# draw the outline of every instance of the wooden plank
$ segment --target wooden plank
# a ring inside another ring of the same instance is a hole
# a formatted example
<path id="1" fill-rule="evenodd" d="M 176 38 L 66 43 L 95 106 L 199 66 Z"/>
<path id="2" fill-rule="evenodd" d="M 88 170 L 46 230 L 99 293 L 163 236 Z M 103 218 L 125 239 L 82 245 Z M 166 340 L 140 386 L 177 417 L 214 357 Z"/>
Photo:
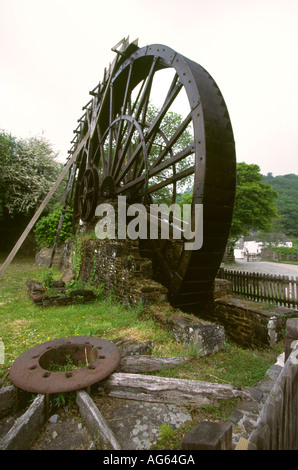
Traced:
<path id="1" fill-rule="evenodd" d="M 17 419 L 15 421 L 13 425 L 8 432 L 0 442 L 0 450 L 25 450 L 29 449 L 37 435 L 39 434 L 43 427 L 46 419 L 45 406 L 45 395 L 38 394 L 35 398 L 33 402 L 24 414 Z"/>
<path id="2" fill-rule="evenodd" d="M 248 450 L 249 444 L 250 444 L 248 440 L 242 437 L 241 436 L 234 450 Z"/>
<path id="3" fill-rule="evenodd" d="M 192 361 L 194 357 L 178 357 L 162 358 L 151 356 L 141 355 L 139 356 L 128 356 L 122 358 L 118 370 L 119 372 L 132 373 L 145 373 L 158 371 L 164 368 L 173 367 Z"/>
<path id="4" fill-rule="evenodd" d="M 70 203 L 69 196 L 72 192 L 73 185 L 76 171 L 77 167 L 77 165 L 76 160 L 75 163 L 74 161 L 70 170 L 69 180 L 67 185 L 65 198 L 57 230 L 56 236 L 52 250 L 51 256 L 48 268 L 52 267 L 53 262 L 56 251 L 59 241 L 60 235 L 62 228 L 65 216 L 65 214 Z"/>
<path id="5" fill-rule="evenodd" d="M 86 391 L 81 390 L 77 392 L 76 398 L 76 402 L 79 408 L 80 413 L 86 423 L 88 429 L 90 433 L 95 440 L 99 438 L 104 447 L 115 450 L 121 450 L 121 447 L 114 434 L 110 427 L 89 395 Z"/>
<path id="6" fill-rule="evenodd" d="M 258 273 L 256 273 L 256 277 L 257 291 L 257 296 L 256 300 L 259 301 L 260 301 L 261 295 L 261 288 L 260 284 L 259 277 Z"/>
<path id="7" fill-rule="evenodd" d="M 107 380 L 101 381 L 101 388 L 99 392 L 110 397 L 129 399 L 151 402 L 168 403 L 179 405 L 188 405 L 200 407 L 205 405 L 218 406 L 221 400 L 236 398 L 241 398 L 251 400 L 250 394 L 243 390 L 239 390 L 231 385 L 212 383 L 194 380 L 187 380 L 138 374 L 124 373 L 112 373 Z"/>

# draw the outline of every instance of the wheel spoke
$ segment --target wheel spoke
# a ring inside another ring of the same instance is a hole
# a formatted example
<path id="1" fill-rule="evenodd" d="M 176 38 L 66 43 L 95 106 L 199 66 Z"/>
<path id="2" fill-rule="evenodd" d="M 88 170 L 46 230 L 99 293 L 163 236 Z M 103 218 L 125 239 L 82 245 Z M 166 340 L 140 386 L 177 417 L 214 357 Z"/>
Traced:
<path id="1" fill-rule="evenodd" d="M 174 182 L 182 179 L 195 173 L 195 167 L 194 165 L 179 173 L 174 176 L 167 178 L 163 181 L 160 182 L 153 185 L 148 188 L 148 193 L 152 193 L 167 186 L 172 184 Z M 139 195 L 141 198 L 144 194 L 145 193 L 141 192 L 140 191 Z"/>
<path id="2" fill-rule="evenodd" d="M 182 87 L 182 83 L 179 83 L 171 87 L 171 91 L 169 92 L 167 97 L 162 108 L 156 117 L 153 122 L 149 127 L 145 135 L 144 136 L 146 144 L 148 144 L 147 151 L 149 153 L 152 146 L 154 138 L 158 132 L 161 122 L 174 100 L 177 96 Z M 142 149 L 142 143 L 139 143 L 130 159 L 116 180 L 117 185 L 123 179 L 125 174 L 131 167 L 139 156 Z M 143 165 L 139 168 L 139 173 L 143 170 Z M 183 131 L 181 129 L 181 134 Z M 178 140 L 179 135 L 177 135 Z"/>
<path id="3" fill-rule="evenodd" d="M 164 170 L 179 162 L 194 152 L 194 147 L 192 144 L 182 151 L 155 167 L 151 167 L 148 174 L 149 178 L 155 176 Z M 118 195 L 119 194 L 128 190 L 141 183 L 144 183 L 145 175 L 143 174 L 136 178 L 132 181 L 120 187 L 117 191 Z M 182 174 L 180 178 L 178 173 L 172 178 L 172 182 L 176 181 L 183 178 L 189 175 Z M 195 171 L 193 166 L 192 168 L 188 169 L 191 175 Z M 168 183 L 164 185 L 171 184 Z"/>
<path id="4" fill-rule="evenodd" d="M 106 157 L 102 140 L 102 135 L 101 137 L 100 132 L 99 125 L 97 125 L 97 135 L 99 143 L 100 159 L 100 161 L 102 165 L 103 179 L 106 175 L 107 177 L 107 164 Z"/>
<path id="5" fill-rule="evenodd" d="M 133 123 L 131 123 L 127 135 L 126 140 L 123 145 L 121 158 L 119 159 L 114 175 L 116 184 L 124 178 L 124 174 L 130 169 L 135 160 L 138 156 L 139 152 L 135 155 L 134 153 L 131 158 L 128 162 L 123 173 L 123 170 L 119 176 L 119 172 L 122 166 L 128 148 L 130 144 L 134 129 Z M 152 62 L 150 70 L 143 90 L 142 91 L 139 102 L 136 100 L 136 110 L 133 118 L 137 121 L 140 115 L 147 100 L 150 95 L 153 79 L 156 70 L 158 58 L 154 58 Z M 138 145 L 139 151 L 143 148 L 141 143 Z"/>
<path id="6" fill-rule="evenodd" d="M 168 140 L 166 147 L 164 149 L 157 158 L 156 158 L 151 167 L 152 168 L 156 167 L 165 157 L 169 151 L 175 144 L 179 138 L 186 129 L 190 123 L 192 119 L 191 113 L 188 114 L 188 115 L 176 130 L 172 137 Z"/>

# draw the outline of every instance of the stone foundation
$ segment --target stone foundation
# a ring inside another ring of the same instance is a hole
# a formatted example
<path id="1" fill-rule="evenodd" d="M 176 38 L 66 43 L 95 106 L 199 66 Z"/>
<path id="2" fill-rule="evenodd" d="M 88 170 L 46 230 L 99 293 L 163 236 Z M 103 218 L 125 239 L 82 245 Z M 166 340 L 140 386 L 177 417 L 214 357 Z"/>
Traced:
<path id="1" fill-rule="evenodd" d="M 192 347 L 195 354 L 201 356 L 205 356 L 225 349 L 225 330 L 223 326 L 205 321 L 191 315 L 178 311 L 173 308 L 171 312 L 159 311 L 154 307 L 150 309 L 150 314 L 161 326 L 169 328 L 173 331 L 174 338 L 180 343 Z"/>
<path id="2" fill-rule="evenodd" d="M 138 240 L 134 241 L 128 240 L 106 240 L 90 239 L 82 239 L 81 252 L 81 261 L 79 277 L 84 283 L 90 283 L 96 285 L 103 284 L 106 293 L 113 293 L 117 299 L 126 304 L 138 306 L 137 305 L 141 304 L 145 306 L 167 301 L 167 289 L 161 284 L 153 280 L 152 261 L 146 258 L 141 258 L 139 254 Z"/>
<path id="3" fill-rule="evenodd" d="M 252 348 L 260 348 L 272 346 L 283 338 L 283 333 L 288 319 L 292 317 L 298 317 L 298 311 L 296 310 L 283 307 L 272 307 L 268 304 L 255 302 L 240 298 L 237 298 L 230 294 L 229 281 L 221 282 L 223 280 L 216 280 L 214 307 L 213 311 L 206 312 L 206 319 L 224 326 L 226 334 L 232 341 L 242 346 Z M 221 298 L 219 293 L 224 294 Z"/>
<path id="4" fill-rule="evenodd" d="M 62 281 L 52 282 L 51 293 L 49 294 L 47 289 L 43 285 L 43 284 L 33 280 L 28 280 L 26 283 L 29 296 L 34 303 L 38 306 L 70 305 L 83 303 L 94 300 L 96 297 L 92 290 L 82 289 L 77 289 L 73 290 L 68 293 L 64 282 Z"/>

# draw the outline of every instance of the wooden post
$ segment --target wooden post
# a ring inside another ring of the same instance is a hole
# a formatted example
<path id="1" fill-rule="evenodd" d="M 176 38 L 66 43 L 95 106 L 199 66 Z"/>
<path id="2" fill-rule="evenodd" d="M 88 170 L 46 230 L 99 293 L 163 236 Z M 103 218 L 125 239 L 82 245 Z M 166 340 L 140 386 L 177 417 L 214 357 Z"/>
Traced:
<path id="1" fill-rule="evenodd" d="M 53 262 L 56 251 L 59 241 L 61 231 L 64 220 L 65 215 L 69 202 L 69 194 L 71 193 L 77 166 L 76 160 L 72 165 L 69 180 L 67 186 L 64 204 L 61 213 L 61 215 L 58 226 L 55 241 L 53 246 L 50 260 L 48 268 L 52 267 Z"/>

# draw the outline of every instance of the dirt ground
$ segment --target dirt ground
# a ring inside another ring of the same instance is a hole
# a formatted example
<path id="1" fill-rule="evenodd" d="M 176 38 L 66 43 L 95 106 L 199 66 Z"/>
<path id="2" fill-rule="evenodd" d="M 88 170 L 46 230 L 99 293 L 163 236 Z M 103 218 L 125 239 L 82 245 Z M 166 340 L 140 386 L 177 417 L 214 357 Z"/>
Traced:
<path id="1" fill-rule="evenodd" d="M 187 421 L 191 421 L 191 416 L 184 408 L 173 405 L 160 403 L 148 403 L 140 401 L 104 398 L 95 396 L 92 397 L 108 424 L 114 434 L 122 449 L 129 450 L 145 450 L 150 448 L 157 441 L 160 427 L 164 422 L 176 428 Z M 30 450 L 96 450 L 101 449 L 100 442 L 96 440 L 92 439 L 79 412 L 72 408 L 71 412 L 65 411 L 68 407 L 64 407 L 54 412 L 33 444 Z M 53 422 L 50 421 L 54 418 Z"/>

